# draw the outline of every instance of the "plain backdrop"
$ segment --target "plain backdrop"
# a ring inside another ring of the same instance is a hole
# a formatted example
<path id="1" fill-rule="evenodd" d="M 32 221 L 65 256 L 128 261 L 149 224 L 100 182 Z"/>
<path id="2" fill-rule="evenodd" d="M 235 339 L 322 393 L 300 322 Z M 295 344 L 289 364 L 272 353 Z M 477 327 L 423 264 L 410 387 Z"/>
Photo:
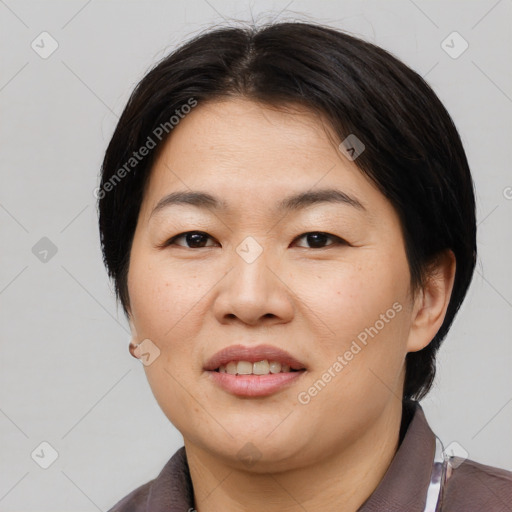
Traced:
<path id="1" fill-rule="evenodd" d="M 213 25 L 280 20 L 316 21 L 338 27 L 386 48 L 426 78 L 451 113 L 465 145 L 477 191 L 479 260 L 467 298 L 440 352 L 435 386 L 422 405 L 432 428 L 445 444 L 456 443 L 474 460 L 512 470 L 512 272 L 512 193 L 511 154 L 512 68 L 510 63 L 512 0 L 416 1 L 250 1 L 202 0 L 172 1 L 26 1 L 4 0 L 0 2 L 0 135 L 1 159 L 0 218 L 1 227 L 0 274 L 0 511 L 105 511 L 130 491 L 156 476 L 170 456 L 182 445 L 182 437 L 161 411 L 152 394 L 140 363 L 128 355 L 129 329 L 121 310 L 117 306 L 101 260 L 94 193 L 102 158 L 118 118 L 134 86 L 157 60 L 197 33 Z"/>

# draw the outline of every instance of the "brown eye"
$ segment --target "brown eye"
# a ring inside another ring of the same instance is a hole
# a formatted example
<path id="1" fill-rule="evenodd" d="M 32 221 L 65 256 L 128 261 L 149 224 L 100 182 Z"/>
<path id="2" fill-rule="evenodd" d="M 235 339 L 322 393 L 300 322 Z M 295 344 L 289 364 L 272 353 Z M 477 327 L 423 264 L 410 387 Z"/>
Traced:
<path id="1" fill-rule="evenodd" d="M 194 249 L 210 247 L 214 246 L 213 244 L 207 245 L 208 240 L 213 240 L 211 236 L 204 232 L 198 231 L 189 231 L 175 236 L 165 242 L 164 246 L 172 246 L 172 245 Z M 325 232 L 311 232 L 298 236 L 296 240 L 304 239 L 305 238 L 310 247 L 309 248 L 319 249 L 335 245 L 347 245 L 347 242 L 339 237 Z M 185 244 L 176 242 L 181 239 L 185 240 Z M 331 243 L 328 243 L 330 239 Z"/>
<path id="2" fill-rule="evenodd" d="M 347 244 L 344 240 L 334 235 L 322 232 L 309 232 L 297 237 L 296 241 L 306 237 L 307 243 L 311 245 L 311 248 L 324 248 L 329 240 L 334 240 L 335 243 L 327 244 L 327 246 L 338 244 Z"/>
<path id="3" fill-rule="evenodd" d="M 166 246 L 173 245 L 184 246 L 181 244 L 177 244 L 176 241 L 183 238 L 186 244 L 185 247 L 192 248 L 201 248 L 206 247 L 206 243 L 208 239 L 212 238 L 206 233 L 198 231 L 191 231 L 177 235 L 169 240 L 165 244 Z"/>

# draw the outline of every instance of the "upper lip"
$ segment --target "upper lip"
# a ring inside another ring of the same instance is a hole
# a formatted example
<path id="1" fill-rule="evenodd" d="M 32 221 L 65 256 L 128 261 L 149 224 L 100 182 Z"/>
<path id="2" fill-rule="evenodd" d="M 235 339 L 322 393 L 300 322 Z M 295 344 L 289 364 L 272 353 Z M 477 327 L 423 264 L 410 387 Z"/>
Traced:
<path id="1" fill-rule="evenodd" d="M 213 371 L 217 369 L 222 365 L 229 363 L 231 361 L 241 361 L 256 362 L 264 360 L 274 361 L 289 365 L 293 369 L 297 370 L 306 369 L 305 365 L 283 349 L 270 345 L 261 345 L 250 347 L 239 344 L 229 346 L 217 352 L 208 360 L 204 366 L 204 370 Z"/>

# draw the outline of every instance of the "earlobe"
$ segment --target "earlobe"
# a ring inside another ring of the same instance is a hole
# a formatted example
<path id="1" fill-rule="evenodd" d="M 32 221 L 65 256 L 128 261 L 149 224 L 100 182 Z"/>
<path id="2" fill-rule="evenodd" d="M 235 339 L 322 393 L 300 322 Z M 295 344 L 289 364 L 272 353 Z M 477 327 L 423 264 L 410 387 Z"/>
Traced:
<path id="1" fill-rule="evenodd" d="M 416 352 L 426 347 L 436 335 L 444 320 L 452 292 L 455 277 L 456 261 L 453 251 L 445 250 L 437 256 L 430 266 L 430 270 L 424 287 L 416 294 L 413 311 L 412 321 L 407 346 L 407 352 Z"/>
<path id="2" fill-rule="evenodd" d="M 129 344 L 129 351 L 133 358 L 139 359 L 140 357 L 140 353 L 139 344 L 135 344 L 134 341 L 133 339 Z"/>

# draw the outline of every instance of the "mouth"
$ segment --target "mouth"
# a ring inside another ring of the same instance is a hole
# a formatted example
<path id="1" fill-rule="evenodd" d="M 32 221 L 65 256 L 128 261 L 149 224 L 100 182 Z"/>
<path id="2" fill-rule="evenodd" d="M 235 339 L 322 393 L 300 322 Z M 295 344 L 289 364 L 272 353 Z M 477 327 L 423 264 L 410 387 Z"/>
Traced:
<path id="1" fill-rule="evenodd" d="M 290 386 L 307 371 L 306 366 L 287 352 L 279 348 L 268 345 L 262 345 L 255 347 L 248 347 L 240 345 L 227 347 L 216 354 L 207 362 L 204 368 L 214 383 L 225 391 L 238 396 L 249 397 L 267 396 Z"/>
<path id="2" fill-rule="evenodd" d="M 270 361 L 265 359 L 257 362 L 243 361 L 231 361 L 226 364 L 223 364 L 214 370 L 219 373 L 226 373 L 232 375 L 265 375 L 282 373 L 297 372 L 304 371 L 306 368 L 292 368 L 288 364 L 277 361 Z"/>

